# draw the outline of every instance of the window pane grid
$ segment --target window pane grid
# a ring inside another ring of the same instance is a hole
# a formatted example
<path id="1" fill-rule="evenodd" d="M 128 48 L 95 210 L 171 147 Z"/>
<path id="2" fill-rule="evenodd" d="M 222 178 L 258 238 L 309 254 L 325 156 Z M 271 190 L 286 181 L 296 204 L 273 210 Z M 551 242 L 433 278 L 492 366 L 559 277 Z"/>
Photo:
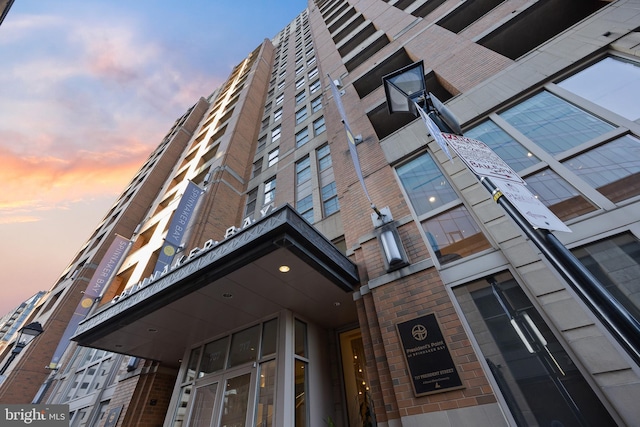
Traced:
<path id="1" fill-rule="evenodd" d="M 579 145 L 614 129 L 612 125 L 605 122 L 550 93 L 545 91 L 534 96 L 500 114 L 500 116 L 534 142 L 551 154 L 557 154 Z"/>
<path id="2" fill-rule="evenodd" d="M 640 140 L 632 136 L 628 135 L 593 149 L 564 162 L 563 164 L 597 190 L 614 202 L 618 202 L 633 196 L 640 194 Z"/>

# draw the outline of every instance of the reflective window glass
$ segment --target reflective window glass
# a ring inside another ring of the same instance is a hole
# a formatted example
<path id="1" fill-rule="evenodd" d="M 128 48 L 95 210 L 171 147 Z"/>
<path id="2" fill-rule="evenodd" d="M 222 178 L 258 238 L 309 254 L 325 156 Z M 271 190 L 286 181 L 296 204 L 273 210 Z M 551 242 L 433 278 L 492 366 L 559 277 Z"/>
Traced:
<path id="1" fill-rule="evenodd" d="M 307 127 L 306 127 L 300 131 L 295 135 L 296 141 L 296 147 L 298 148 L 305 144 L 309 139 L 309 131 Z"/>
<path id="2" fill-rule="evenodd" d="M 273 427 L 273 418 L 275 406 L 274 404 L 275 400 L 276 365 L 275 360 L 270 360 L 272 361 L 260 364 L 258 375 L 259 375 L 259 389 L 256 403 L 255 426 L 264 427 Z"/>
<path id="3" fill-rule="evenodd" d="M 518 426 L 611 426 L 615 424 L 580 372 L 521 288 L 509 273 L 502 273 L 492 277 L 454 288 L 453 290 L 485 360 L 503 398 Z"/>
<path id="4" fill-rule="evenodd" d="M 559 86 L 634 122 L 640 118 L 640 104 L 638 100 L 640 96 L 640 67 L 636 63 L 617 58 L 609 57 L 596 63 L 559 83 Z"/>
<path id="5" fill-rule="evenodd" d="M 295 400 L 293 404 L 295 409 L 294 420 L 294 425 L 297 427 L 305 427 L 309 425 L 309 422 L 307 412 L 307 401 L 306 397 L 308 396 L 307 378 L 308 364 L 300 360 L 296 359 L 294 369 L 294 398 Z"/>
<path id="6" fill-rule="evenodd" d="M 630 314 L 640 321 L 640 283 L 638 279 L 640 275 L 640 242 L 632 234 L 627 233 L 583 246 L 571 251 L 600 282 L 614 298 L 628 310 Z"/>
<path id="7" fill-rule="evenodd" d="M 297 319 L 295 321 L 295 339 L 294 344 L 295 350 L 295 354 L 302 357 L 306 357 L 307 339 L 307 324 Z"/>
<path id="8" fill-rule="evenodd" d="M 264 183 L 264 203 L 265 205 L 274 201 L 275 197 L 276 187 L 276 179 L 275 177 Z"/>
<path id="9" fill-rule="evenodd" d="M 195 379 L 196 375 L 196 371 L 200 357 L 201 347 L 197 347 L 199 348 L 194 348 L 191 352 L 189 359 L 188 365 L 183 378 L 183 381 L 191 381 Z"/>
<path id="10" fill-rule="evenodd" d="M 227 365 L 228 368 L 240 365 L 251 361 L 255 361 L 257 357 L 258 346 L 260 337 L 260 325 L 255 326 L 250 328 L 233 334 L 230 348 L 229 359 Z"/>
<path id="11" fill-rule="evenodd" d="M 172 427 L 183 427 L 186 417 L 186 409 L 191 396 L 192 384 L 181 388 L 178 400 L 178 404 L 176 405 L 176 409 L 173 418 Z"/>
<path id="12" fill-rule="evenodd" d="M 316 136 L 322 133 L 326 130 L 325 120 L 324 117 L 320 117 L 320 118 L 314 121 L 313 124 L 314 129 L 314 133 Z"/>
<path id="13" fill-rule="evenodd" d="M 313 201 L 311 194 L 297 201 L 296 205 L 296 209 L 308 222 L 313 223 Z"/>
<path id="14" fill-rule="evenodd" d="M 277 336 L 278 320 L 274 319 L 263 324 L 262 338 L 261 355 L 263 357 L 276 353 L 277 345 Z"/>
<path id="15" fill-rule="evenodd" d="M 317 149 L 318 166 L 320 171 L 323 171 L 332 166 L 332 162 L 330 154 L 330 148 L 328 144 L 326 144 L 321 147 Z"/>
<path id="16" fill-rule="evenodd" d="M 630 135 L 620 138 L 591 150 L 566 161 L 563 164 L 613 202 L 618 202 L 640 194 L 640 140 Z"/>
<path id="17" fill-rule="evenodd" d="M 531 140 L 543 148 L 551 154 L 557 154 L 572 148 L 614 129 L 611 125 L 548 92 L 544 91 L 499 114 L 500 116 Z"/>
<path id="18" fill-rule="evenodd" d="M 421 215 L 459 198 L 446 179 L 429 154 L 423 154 L 417 158 L 397 168 L 397 172 L 417 215 Z"/>
<path id="19" fill-rule="evenodd" d="M 555 214 L 559 219 L 566 220 L 579 216 L 597 209 L 572 186 L 550 169 L 545 170 L 525 178 L 529 191 Z"/>
<path id="20" fill-rule="evenodd" d="M 226 357 L 229 341 L 228 337 L 224 337 L 224 338 L 214 341 L 205 345 L 198 377 L 200 377 L 223 369 Z"/>
<path id="21" fill-rule="evenodd" d="M 306 120 L 307 116 L 307 108 L 305 107 L 301 108 L 303 109 L 298 110 L 295 114 L 296 125 L 297 124 L 299 124 Z"/>
<path id="22" fill-rule="evenodd" d="M 465 136 L 484 142 L 488 146 L 515 171 L 518 172 L 541 161 L 496 125 L 493 121 L 488 120 L 465 132 Z"/>
<path id="23" fill-rule="evenodd" d="M 296 163 L 296 180 L 297 186 L 307 181 L 311 178 L 310 159 L 308 155 L 306 157 L 297 162 Z"/>
<path id="24" fill-rule="evenodd" d="M 428 240 L 438 260 L 442 265 L 447 263 L 492 247 L 465 207 L 462 205 L 430 218 L 422 223 L 425 232 Z"/>
<path id="25" fill-rule="evenodd" d="M 338 211 L 339 209 L 339 203 L 337 195 L 337 190 L 336 186 L 335 181 L 322 187 L 321 192 L 324 210 L 324 215 L 328 216 Z"/>

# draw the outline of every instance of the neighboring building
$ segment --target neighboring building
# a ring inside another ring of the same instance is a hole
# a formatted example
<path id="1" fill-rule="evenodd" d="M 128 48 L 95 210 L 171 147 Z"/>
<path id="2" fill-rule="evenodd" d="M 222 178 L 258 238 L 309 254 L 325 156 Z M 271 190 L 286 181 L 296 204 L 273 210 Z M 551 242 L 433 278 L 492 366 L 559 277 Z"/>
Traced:
<path id="1" fill-rule="evenodd" d="M 525 179 L 531 192 L 571 228 L 572 233 L 555 233 L 634 319 L 640 319 L 640 53 L 640 1 L 544 1 L 364 0 L 315 1 L 271 40 L 266 40 L 235 67 L 227 81 L 178 120 L 52 290 L 48 301 L 33 317 L 46 331 L 17 358 L 0 388 L 0 403 L 33 401 L 70 404 L 72 426 L 206 425 L 261 426 L 485 426 L 636 425 L 640 415 L 640 365 L 529 240 L 457 157 L 451 161 L 413 114 L 388 114 L 381 77 L 420 60 L 425 62 L 427 87 L 458 117 L 465 135 L 485 142 Z M 45 369 L 76 307 L 83 304 L 80 292 L 104 273 L 105 285 L 89 317 L 78 327 L 74 340 L 50 376 Z M 380 221 L 360 184 L 329 82 L 339 82 L 346 117 L 357 138 L 360 165 L 370 198 L 393 222 Z M 131 240 L 125 257 L 115 260 L 112 279 L 102 265 L 117 234 Z M 401 243 L 391 264 L 383 251 L 394 231 Z"/>
<path id="2" fill-rule="evenodd" d="M 0 351 L 2 351 L 16 336 L 17 331 L 25 324 L 26 319 L 28 319 L 37 305 L 46 294 L 46 291 L 40 291 L 22 303 L 15 309 L 0 319 Z"/>

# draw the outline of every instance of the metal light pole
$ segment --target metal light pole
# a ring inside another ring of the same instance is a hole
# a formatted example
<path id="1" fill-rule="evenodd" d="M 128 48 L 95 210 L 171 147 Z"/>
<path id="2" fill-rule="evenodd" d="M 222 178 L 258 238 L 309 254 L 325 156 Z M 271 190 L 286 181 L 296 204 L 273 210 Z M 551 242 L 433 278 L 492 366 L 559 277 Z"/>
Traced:
<path id="1" fill-rule="evenodd" d="M 498 187 L 486 176 L 474 174 L 491 194 L 495 202 L 501 206 L 542 253 L 627 352 L 636 364 L 640 365 L 640 322 L 631 315 L 626 308 L 616 300 L 584 265 L 547 229 L 535 228 L 531 224 L 502 193 Z M 383 77 L 389 112 L 411 112 L 417 116 L 416 104 L 423 109 L 438 127 L 441 132 L 462 135 L 461 127 L 454 115 L 434 96 L 426 91 L 423 62 L 419 61 Z"/>
<path id="2" fill-rule="evenodd" d="M 0 370 L 0 375 L 3 375 L 13 361 L 22 350 L 27 345 L 34 339 L 42 333 L 43 331 L 41 324 L 38 322 L 33 322 L 19 329 L 19 334 L 11 354 L 3 366 Z"/>

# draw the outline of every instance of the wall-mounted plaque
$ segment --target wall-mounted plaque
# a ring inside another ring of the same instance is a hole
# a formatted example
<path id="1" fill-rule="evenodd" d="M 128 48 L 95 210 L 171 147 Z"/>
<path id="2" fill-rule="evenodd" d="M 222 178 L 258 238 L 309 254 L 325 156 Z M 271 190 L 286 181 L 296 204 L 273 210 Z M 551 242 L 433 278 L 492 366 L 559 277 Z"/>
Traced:
<path id="1" fill-rule="evenodd" d="M 404 354 L 415 395 L 418 396 L 463 388 L 462 383 L 437 321 L 435 314 L 429 314 L 412 320 L 397 324 L 397 328 L 403 349 Z"/>
<path id="2" fill-rule="evenodd" d="M 107 421 L 105 422 L 104 427 L 115 427 L 117 423 L 122 409 L 123 409 L 123 405 L 114 408 L 112 408 L 106 413 L 106 417 Z"/>

